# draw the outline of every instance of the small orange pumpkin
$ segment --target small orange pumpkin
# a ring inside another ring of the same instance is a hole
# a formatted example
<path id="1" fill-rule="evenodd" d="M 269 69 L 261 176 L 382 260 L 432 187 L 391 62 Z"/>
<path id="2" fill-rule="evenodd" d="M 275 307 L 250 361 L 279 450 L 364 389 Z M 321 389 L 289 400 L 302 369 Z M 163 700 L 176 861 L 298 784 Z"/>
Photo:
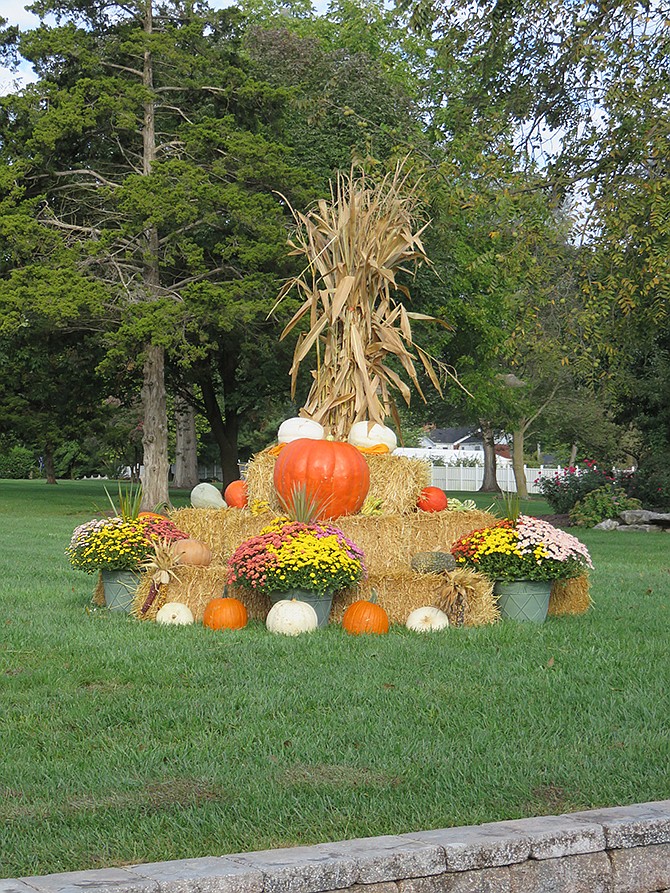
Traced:
<path id="1" fill-rule="evenodd" d="M 423 489 L 420 494 L 417 503 L 417 507 L 421 510 L 427 512 L 436 512 L 445 510 L 448 506 L 447 497 L 442 489 L 432 486 L 428 486 Z"/>
<path id="2" fill-rule="evenodd" d="M 230 483 L 226 488 L 224 492 L 224 499 L 227 505 L 231 507 L 244 508 L 248 503 L 248 487 L 246 481 L 242 480 L 237 480 Z"/>
<path id="3" fill-rule="evenodd" d="M 188 538 L 174 541 L 172 545 L 173 553 L 178 559 L 180 564 L 191 566 L 207 566 L 211 563 L 212 557 L 211 549 L 204 542 Z"/>
<path id="4" fill-rule="evenodd" d="M 213 630 L 226 629 L 234 630 L 244 628 L 249 620 L 246 607 L 239 599 L 225 596 L 218 597 L 211 600 L 206 606 L 203 617 L 203 625 Z"/>
<path id="5" fill-rule="evenodd" d="M 138 519 L 150 521 L 151 520 L 158 520 L 162 521 L 166 519 L 166 515 L 160 513 L 145 511 L 138 513 Z"/>
<path id="6" fill-rule="evenodd" d="M 383 607 L 376 603 L 376 594 L 374 589 L 369 600 L 359 600 L 348 606 L 343 614 L 342 626 L 348 633 L 356 635 L 363 633 L 386 634 L 389 630 L 389 617 Z"/>

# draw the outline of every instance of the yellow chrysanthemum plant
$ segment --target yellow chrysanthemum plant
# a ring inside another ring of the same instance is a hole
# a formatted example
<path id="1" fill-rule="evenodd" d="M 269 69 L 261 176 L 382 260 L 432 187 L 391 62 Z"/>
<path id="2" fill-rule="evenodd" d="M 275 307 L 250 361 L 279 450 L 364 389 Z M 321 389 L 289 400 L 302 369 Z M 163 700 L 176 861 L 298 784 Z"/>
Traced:
<path id="1" fill-rule="evenodd" d="M 506 518 L 494 525 L 474 531 L 462 537 L 452 546 L 451 551 L 459 565 L 473 568 L 494 580 L 507 581 L 525 580 L 534 581 L 550 581 L 577 577 L 587 572 L 593 566 L 587 548 L 577 538 L 541 519 L 520 514 L 515 518 Z"/>
<path id="2" fill-rule="evenodd" d="M 318 595 L 330 594 L 358 583 L 367 576 L 363 552 L 338 528 L 328 524 L 299 522 L 278 516 L 258 534 L 243 542 L 229 559 L 227 582 L 241 586 L 256 592 L 268 593 L 281 593 L 302 590 Z"/>
<path id="3" fill-rule="evenodd" d="M 125 518 L 121 516 L 115 516 L 111 518 L 95 519 L 78 526 L 73 533 L 66 554 L 72 566 L 91 574 L 99 571 L 140 570 L 153 554 L 155 545 L 165 540 L 185 539 L 189 535 L 179 530 L 174 523 L 167 518 Z"/>

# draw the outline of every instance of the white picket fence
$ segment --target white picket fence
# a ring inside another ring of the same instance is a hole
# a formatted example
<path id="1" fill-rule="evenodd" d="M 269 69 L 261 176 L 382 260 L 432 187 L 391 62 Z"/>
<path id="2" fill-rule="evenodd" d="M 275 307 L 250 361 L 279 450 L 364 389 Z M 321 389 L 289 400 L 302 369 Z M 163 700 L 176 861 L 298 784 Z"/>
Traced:
<path id="1" fill-rule="evenodd" d="M 432 485 L 448 491 L 475 491 L 479 489 L 483 481 L 484 469 L 480 466 L 473 467 L 463 466 L 446 466 L 442 464 L 432 464 Z M 537 494 L 541 492 L 537 482 L 540 477 L 553 477 L 558 469 L 554 467 L 532 467 L 524 466 L 528 494 Z M 516 482 L 511 464 L 497 465 L 496 473 L 499 486 L 505 491 L 516 492 Z"/>
<path id="2" fill-rule="evenodd" d="M 440 462 L 431 464 L 431 481 L 432 485 L 448 491 L 477 491 L 480 487 L 483 480 L 483 467 L 453 466 L 443 464 Z M 537 494 L 541 492 L 536 482 L 539 477 L 552 477 L 560 468 L 543 466 L 537 467 L 524 466 L 528 494 Z M 516 484 L 511 463 L 501 463 L 497 465 L 497 481 L 502 490 L 516 492 Z M 200 466 L 200 480 L 222 480 L 220 465 L 215 465 L 209 466 Z M 241 476 L 245 477 L 247 463 L 240 463 Z"/>

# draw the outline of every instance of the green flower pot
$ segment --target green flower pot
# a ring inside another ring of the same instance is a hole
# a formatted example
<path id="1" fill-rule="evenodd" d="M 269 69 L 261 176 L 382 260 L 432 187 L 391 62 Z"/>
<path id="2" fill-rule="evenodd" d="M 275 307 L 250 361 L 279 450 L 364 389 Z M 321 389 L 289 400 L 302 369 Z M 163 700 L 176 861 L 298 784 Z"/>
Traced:
<path id="1" fill-rule="evenodd" d="M 551 581 L 533 581 L 522 580 L 518 581 L 497 581 L 494 586 L 494 593 L 498 600 L 498 604 L 502 618 L 524 622 L 543 623 L 547 616 L 550 596 L 552 585 Z"/>
<path id="2" fill-rule="evenodd" d="M 333 593 L 327 593 L 323 595 L 318 594 L 310 590 L 293 589 L 281 592 L 272 592 L 268 593 L 270 599 L 273 605 L 282 600 L 289 600 L 293 599 L 310 604 L 314 609 L 317 615 L 318 627 L 322 628 L 328 625 L 330 612 L 332 607 Z"/>
<path id="3" fill-rule="evenodd" d="M 109 610 L 130 613 L 133 601 L 140 579 L 140 572 L 125 570 L 103 570 L 101 573 L 106 604 Z"/>

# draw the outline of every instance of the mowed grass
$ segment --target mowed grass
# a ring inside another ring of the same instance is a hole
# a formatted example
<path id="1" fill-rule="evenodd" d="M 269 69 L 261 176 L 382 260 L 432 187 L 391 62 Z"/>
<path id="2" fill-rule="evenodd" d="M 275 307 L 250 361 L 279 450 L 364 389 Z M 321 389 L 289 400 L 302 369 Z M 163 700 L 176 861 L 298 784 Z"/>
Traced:
<path id="1" fill-rule="evenodd" d="M 385 637 L 349 637 L 337 626 L 298 639 L 270 636 L 259 623 L 235 633 L 141 624 L 90 605 L 94 579 L 69 568 L 63 552 L 74 526 L 107 506 L 102 482 L 0 482 L 0 878 L 216 854 L 473 823 L 670 797 L 670 672 L 667 647 L 670 622 L 670 535 L 586 531 L 580 534 L 595 559 L 591 585 L 596 607 L 584 616 L 550 619 L 543 627 L 509 624 L 420 636 L 398 627 Z M 537 498 L 523 508 L 539 514 L 549 508 Z"/>

